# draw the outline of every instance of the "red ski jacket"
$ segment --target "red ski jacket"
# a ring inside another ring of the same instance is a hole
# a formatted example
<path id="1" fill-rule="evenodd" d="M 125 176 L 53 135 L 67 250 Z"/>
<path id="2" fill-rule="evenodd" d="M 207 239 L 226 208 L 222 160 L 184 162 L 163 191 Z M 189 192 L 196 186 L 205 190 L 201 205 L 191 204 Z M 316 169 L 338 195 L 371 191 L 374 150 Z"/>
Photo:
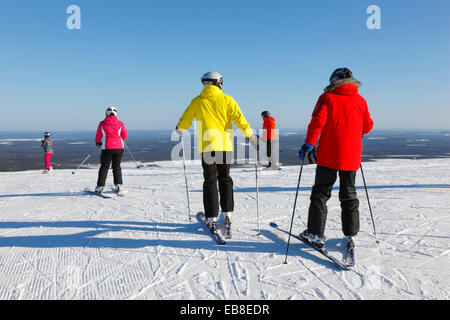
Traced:
<path id="1" fill-rule="evenodd" d="M 264 141 L 271 140 L 273 141 L 277 139 L 276 132 L 276 128 L 275 119 L 272 117 L 268 117 L 263 119 L 264 120 L 263 129 L 263 139 Z"/>
<path id="2" fill-rule="evenodd" d="M 320 140 L 317 152 L 317 164 L 323 166 L 336 170 L 351 171 L 356 171 L 360 168 L 362 151 L 362 137 L 372 130 L 374 123 L 370 116 L 366 100 L 357 92 L 360 85 L 356 80 L 348 79 L 325 89 L 325 93 L 321 95 L 314 110 L 311 121 L 308 127 L 306 142 L 316 147 L 320 135 Z"/>
<path id="3" fill-rule="evenodd" d="M 103 149 L 123 149 L 124 145 L 123 140 L 126 140 L 128 138 L 128 134 L 124 124 L 113 115 L 109 115 L 99 124 L 97 131 L 95 142 L 98 143 L 102 142 L 104 136 L 105 140 L 103 144 Z"/>

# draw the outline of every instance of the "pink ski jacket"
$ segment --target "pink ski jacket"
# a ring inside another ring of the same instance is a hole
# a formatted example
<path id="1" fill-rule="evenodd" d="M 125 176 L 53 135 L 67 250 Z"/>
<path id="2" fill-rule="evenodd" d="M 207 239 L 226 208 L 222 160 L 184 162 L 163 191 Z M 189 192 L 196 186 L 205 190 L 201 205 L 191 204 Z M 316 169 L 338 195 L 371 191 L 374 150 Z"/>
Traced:
<path id="1" fill-rule="evenodd" d="M 103 142 L 102 149 L 124 149 L 124 145 L 123 140 L 126 140 L 128 138 L 128 134 L 124 124 L 113 115 L 110 115 L 103 120 L 99 125 L 97 131 L 95 142 L 98 143 Z M 106 141 L 102 141 L 104 137 Z"/>

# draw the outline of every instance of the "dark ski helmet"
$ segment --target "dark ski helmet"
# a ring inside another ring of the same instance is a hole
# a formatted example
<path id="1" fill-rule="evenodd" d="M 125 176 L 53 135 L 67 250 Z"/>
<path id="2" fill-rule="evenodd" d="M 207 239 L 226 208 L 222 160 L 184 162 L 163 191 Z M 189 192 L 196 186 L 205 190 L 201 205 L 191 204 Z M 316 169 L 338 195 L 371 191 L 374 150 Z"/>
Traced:
<path id="1" fill-rule="evenodd" d="M 223 79 L 222 75 L 217 72 L 208 72 L 204 74 L 201 79 L 202 84 L 207 85 L 214 85 L 219 87 L 220 88 L 224 87 L 223 86 Z"/>
<path id="2" fill-rule="evenodd" d="M 353 75 L 350 69 L 346 68 L 337 68 L 332 74 L 330 78 L 330 84 L 334 84 L 336 81 L 344 79 L 348 79 L 353 78 Z"/>
<path id="3" fill-rule="evenodd" d="M 261 115 L 263 118 L 267 118 L 271 117 L 271 115 L 269 111 L 265 111 L 261 113 Z"/>
<path id="4" fill-rule="evenodd" d="M 44 135 L 44 137 L 50 137 L 50 133 L 49 132 L 45 132 Z"/>

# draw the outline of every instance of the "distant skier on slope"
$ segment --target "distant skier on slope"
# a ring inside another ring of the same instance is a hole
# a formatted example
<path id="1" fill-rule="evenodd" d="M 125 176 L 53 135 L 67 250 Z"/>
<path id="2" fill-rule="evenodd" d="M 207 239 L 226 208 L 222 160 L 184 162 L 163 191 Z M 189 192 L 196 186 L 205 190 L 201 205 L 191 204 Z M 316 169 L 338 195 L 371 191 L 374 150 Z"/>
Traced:
<path id="1" fill-rule="evenodd" d="M 41 147 L 43 148 L 45 155 L 44 157 L 45 169 L 42 173 L 47 174 L 53 171 L 51 160 L 52 157 L 54 152 L 53 150 L 51 137 L 49 132 L 45 132 L 44 135 L 44 140 L 41 140 Z"/>
<path id="2" fill-rule="evenodd" d="M 176 128 L 179 135 L 185 130 L 189 129 L 195 117 L 197 122 L 198 151 L 202 156 L 202 163 L 204 179 L 203 190 L 203 201 L 207 226 L 214 232 L 216 231 L 216 223 L 219 213 L 219 202 L 217 184 L 219 184 L 220 200 L 220 205 L 225 217 L 226 224 L 231 225 L 232 216 L 234 208 L 233 181 L 230 175 L 230 170 L 233 145 L 232 122 L 236 125 L 255 148 L 259 149 L 259 144 L 249 124 L 246 120 L 235 100 L 222 92 L 223 84 L 223 77 L 218 72 L 208 72 L 201 78 L 204 88 L 200 95 L 193 100 L 181 117 Z"/>
<path id="3" fill-rule="evenodd" d="M 266 143 L 267 148 L 266 153 L 268 160 L 268 169 L 278 169 L 278 163 L 277 156 L 274 152 L 274 144 L 277 139 L 276 132 L 276 125 L 274 117 L 270 113 L 269 111 L 264 111 L 261 115 L 263 122 L 263 139 Z"/>
<path id="4" fill-rule="evenodd" d="M 347 238 L 347 246 L 354 246 L 354 238 L 359 231 L 359 202 L 356 191 L 355 184 L 356 171 L 360 168 L 362 152 L 362 137 L 371 131 L 374 124 L 369 112 L 366 100 L 357 92 L 361 84 L 353 78 L 352 72 L 347 68 L 339 68 L 334 71 L 330 78 L 330 83 L 325 89 L 325 93 L 320 96 L 315 108 L 309 125 L 305 142 L 298 154 L 301 159 L 314 150 L 320 137 L 320 144 L 317 150 L 317 165 L 315 183 L 311 194 L 307 228 L 300 236 L 319 246 L 324 246 L 325 240 L 324 234 L 327 216 L 327 202 L 330 198 L 332 189 L 339 172 L 340 184 L 339 198 L 341 205 L 341 217 L 343 233 Z"/>
<path id="5" fill-rule="evenodd" d="M 101 166 L 98 175 L 97 187 L 95 188 L 95 192 L 102 194 L 104 188 L 111 163 L 112 161 L 112 167 L 114 179 L 114 188 L 117 193 L 121 192 L 123 183 L 121 167 L 121 162 L 124 151 L 124 140 L 128 139 L 128 134 L 124 124 L 117 118 L 118 111 L 116 107 L 112 106 L 107 108 L 106 113 L 106 118 L 99 124 L 95 140 L 97 147 L 103 147 L 101 154 Z"/>

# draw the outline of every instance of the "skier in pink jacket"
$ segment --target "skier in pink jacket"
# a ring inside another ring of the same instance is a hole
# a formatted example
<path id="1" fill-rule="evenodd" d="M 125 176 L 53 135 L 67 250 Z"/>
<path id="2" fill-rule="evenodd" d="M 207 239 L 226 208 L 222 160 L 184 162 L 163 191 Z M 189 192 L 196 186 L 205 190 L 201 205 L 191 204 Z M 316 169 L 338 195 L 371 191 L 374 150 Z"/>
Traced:
<path id="1" fill-rule="evenodd" d="M 97 186 L 95 190 L 98 193 L 102 193 L 106 182 L 108 172 L 112 161 L 112 166 L 114 178 L 115 191 L 120 192 L 123 184 L 121 168 L 121 162 L 124 151 L 124 140 L 128 139 L 128 134 L 124 124 L 117 117 L 118 109 L 112 106 L 107 108 L 106 113 L 106 118 L 99 124 L 95 140 L 97 147 L 103 147 L 101 154 L 101 165 L 98 176 Z"/>
<path id="2" fill-rule="evenodd" d="M 45 153 L 45 170 L 42 172 L 45 174 L 51 173 L 53 170 L 51 162 L 51 159 L 53 155 L 53 152 L 52 141 L 50 137 L 50 133 L 45 131 L 44 136 L 44 140 L 41 140 L 41 146 L 43 149 Z"/>

